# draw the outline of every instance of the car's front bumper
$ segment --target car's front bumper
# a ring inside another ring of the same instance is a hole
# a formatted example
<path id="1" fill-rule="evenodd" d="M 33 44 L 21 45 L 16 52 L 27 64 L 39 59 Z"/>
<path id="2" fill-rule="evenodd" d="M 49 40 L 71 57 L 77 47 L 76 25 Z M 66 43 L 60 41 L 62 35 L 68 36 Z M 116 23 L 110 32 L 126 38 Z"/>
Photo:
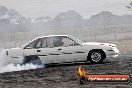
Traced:
<path id="1" fill-rule="evenodd" d="M 119 50 L 116 48 L 115 48 L 111 50 L 106 50 L 104 51 L 106 55 L 106 58 L 110 58 L 117 57 L 120 55 Z"/>

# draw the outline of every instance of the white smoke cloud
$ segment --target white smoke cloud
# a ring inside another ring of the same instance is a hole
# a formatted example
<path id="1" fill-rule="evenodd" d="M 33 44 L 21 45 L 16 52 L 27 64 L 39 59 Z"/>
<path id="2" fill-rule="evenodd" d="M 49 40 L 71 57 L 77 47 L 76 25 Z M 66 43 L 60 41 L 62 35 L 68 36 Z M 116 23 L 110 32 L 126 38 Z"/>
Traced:
<path id="1" fill-rule="evenodd" d="M 0 73 L 6 72 L 19 71 L 24 70 L 35 69 L 43 67 L 42 66 L 30 64 L 23 65 L 17 64 L 18 65 L 13 64 L 9 64 L 3 67 L 0 67 Z"/>
<path id="2" fill-rule="evenodd" d="M 11 63 L 10 59 L 13 59 L 8 57 L 5 55 L 6 51 L 5 53 L 6 50 L 5 49 L 1 49 L 0 52 L 0 73 L 8 72 L 17 71 L 25 70 L 34 69 L 41 68 L 44 66 L 42 65 L 27 64 L 23 65 Z"/>

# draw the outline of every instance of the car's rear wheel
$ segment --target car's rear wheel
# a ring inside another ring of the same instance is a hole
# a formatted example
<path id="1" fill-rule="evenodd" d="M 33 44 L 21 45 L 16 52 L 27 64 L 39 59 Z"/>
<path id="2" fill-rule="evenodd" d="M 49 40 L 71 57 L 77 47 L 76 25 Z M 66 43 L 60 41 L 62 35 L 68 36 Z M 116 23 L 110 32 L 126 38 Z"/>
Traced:
<path id="1" fill-rule="evenodd" d="M 101 63 L 105 58 L 106 57 L 104 52 L 101 50 L 94 50 L 90 51 L 90 52 L 88 56 L 90 62 L 94 64 L 99 63 Z"/>
<path id="2" fill-rule="evenodd" d="M 38 65 L 42 65 L 42 63 L 40 59 L 36 56 L 26 56 L 23 61 L 23 64 L 31 64 Z"/>

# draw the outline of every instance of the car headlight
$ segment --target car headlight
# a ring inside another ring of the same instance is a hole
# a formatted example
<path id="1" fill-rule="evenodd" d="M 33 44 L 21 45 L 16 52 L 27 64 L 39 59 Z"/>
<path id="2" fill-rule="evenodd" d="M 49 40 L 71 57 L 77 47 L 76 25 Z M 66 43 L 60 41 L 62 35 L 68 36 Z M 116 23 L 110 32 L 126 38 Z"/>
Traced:
<path id="1" fill-rule="evenodd" d="M 111 49 L 114 50 L 115 53 L 119 53 L 119 50 L 116 48 Z"/>

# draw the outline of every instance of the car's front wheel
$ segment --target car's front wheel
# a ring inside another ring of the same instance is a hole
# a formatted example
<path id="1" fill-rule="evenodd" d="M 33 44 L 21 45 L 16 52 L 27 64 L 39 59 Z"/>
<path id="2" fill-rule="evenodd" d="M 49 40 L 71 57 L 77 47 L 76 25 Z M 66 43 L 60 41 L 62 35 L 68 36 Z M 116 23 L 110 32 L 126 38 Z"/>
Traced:
<path id="1" fill-rule="evenodd" d="M 89 56 L 89 61 L 94 64 L 99 63 L 101 63 L 105 58 L 106 57 L 104 52 L 101 50 L 93 50 L 92 51 L 91 50 L 89 54 L 88 58 Z"/>

